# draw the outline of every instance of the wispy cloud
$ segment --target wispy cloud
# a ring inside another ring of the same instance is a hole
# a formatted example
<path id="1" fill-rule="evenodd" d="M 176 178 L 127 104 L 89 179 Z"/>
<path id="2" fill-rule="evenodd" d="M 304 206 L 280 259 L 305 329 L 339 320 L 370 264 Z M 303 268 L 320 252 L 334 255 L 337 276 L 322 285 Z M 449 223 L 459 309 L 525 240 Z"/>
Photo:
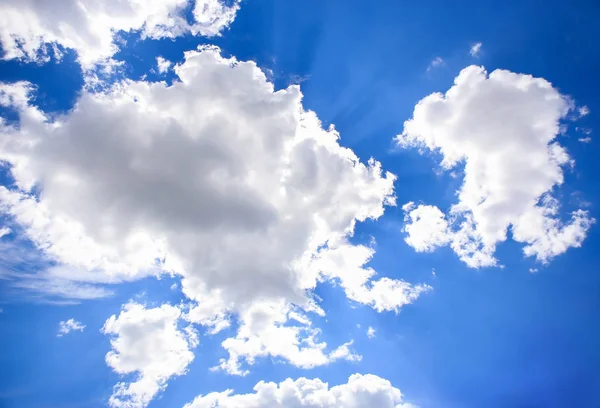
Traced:
<path id="1" fill-rule="evenodd" d="M 101 284 L 72 279 L 58 267 L 54 261 L 45 255 L 30 242 L 23 239 L 2 239 L 0 243 L 0 280 L 7 281 L 7 287 L 18 294 L 19 301 L 27 301 L 59 305 L 76 304 L 82 300 L 103 298 L 111 296 L 115 293 Z M 11 228 L 6 227 L 1 230 L 8 230 L 13 232 Z"/>
<path id="2" fill-rule="evenodd" d="M 474 57 L 479 57 L 482 51 L 482 43 L 480 42 L 476 42 L 478 43 L 473 44 L 470 49 L 470 55 Z"/>
<path id="3" fill-rule="evenodd" d="M 442 57 L 437 56 L 439 57 L 435 57 L 430 63 L 427 69 L 427 71 L 431 71 L 432 69 L 440 67 L 444 65 L 445 63 L 445 62 Z"/>
<path id="4" fill-rule="evenodd" d="M 589 115 L 590 111 L 590 109 L 586 106 L 582 106 L 577 109 L 580 118 L 585 116 Z"/>

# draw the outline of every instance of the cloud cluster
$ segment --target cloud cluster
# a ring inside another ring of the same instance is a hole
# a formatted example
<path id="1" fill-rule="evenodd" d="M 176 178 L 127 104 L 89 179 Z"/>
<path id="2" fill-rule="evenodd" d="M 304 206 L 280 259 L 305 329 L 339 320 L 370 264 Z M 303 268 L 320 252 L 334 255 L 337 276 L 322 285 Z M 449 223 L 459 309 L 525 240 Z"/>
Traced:
<path id="1" fill-rule="evenodd" d="M 276 91 L 256 64 L 222 57 L 216 47 L 203 47 L 185 54 L 185 62 L 172 68 L 179 79 L 171 85 L 128 80 L 96 93 L 84 91 L 71 112 L 51 117 L 28 102 L 34 87 L 26 83 L 0 85 L 0 103 L 19 112 L 19 124 L 0 123 L 0 159 L 8 163 L 15 185 L 0 188 L 0 208 L 53 264 L 43 272 L 44 279 L 81 285 L 113 284 L 167 272 L 181 278 L 181 290 L 190 302 L 181 318 L 206 327 L 209 333 L 217 333 L 236 317 L 239 326 L 237 334 L 222 343 L 230 356 L 216 366 L 232 373 L 243 374 L 256 358 L 269 356 L 282 359 L 300 367 L 312 367 L 340 359 L 355 361 L 359 358 L 351 349 L 351 341 L 331 347 L 318 340 L 319 330 L 312 327 L 311 314 L 324 315 L 311 293 L 319 282 L 338 281 L 350 299 L 380 311 L 397 311 L 431 288 L 426 285 L 412 285 L 401 280 L 379 277 L 367 264 L 375 251 L 349 243 L 356 222 L 381 217 L 385 205 L 395 205 L 393 193 L 394 174 L 384 173 L 377 161 L 361 162 L 352 151 L 339 145 L 336 128 L 323 129 L 315 113 L 302 108 L 300 87 L 292 86 Z"/>
<path id="2" fill-rule="evenodd" d="M 564 221 L 560 215 L 558 200 L 552 196 L 554 189 L 564 182 L 563 168 L 573 166 L 574 162 L 556 138 L 560 135 L 560 122 L 573 108 L 573 104 L 546 80 L 499 69 L 489 74 L 482 67 L 471 66 L 463 70 L 455 79 L 454 84 L 445 94 L 435 93 L 423 98 L 415 107 L 412 119 L 405 122 L 403 132 L 395 138 L 399 146 L 406 148 L 417 147 L 439 153 L 442 159 L 440 165 L 445 170 L 457 169 L 464 165 L 464 177 L 462 186 L 457 192 L 458 202 L 452 206 L 448 214 L 444 214 L 436 207 L 409 203 L 403 207 L 406 212 L 406 242 L 418 251 L 430 251 L 439 246 L 450 245 L 463 261 L 472 267 L 492 266 L 497 264 L 494 254 L 497 244 L 506 240 L 509 229 L 513 240 L 525 244 L 524 255 L 536 257 L 538 261 L 546 262 L 570 248 L 580 246 L 593 220 L 586 211 L 579 209 L 572 212 L 569 221 Z"/>
<path id="3" fill-rule="evenodd" d="M 165 304 L 159 307 L 148 309 L 144 306 L 136 303 L 128 303 L 118 315 L 113 315 L 107 320 L 101 331 L 112 337 L 111 342 L 112 349 L 106 356 L 106 362 L 116 372 L 123 375 L 136 374 L 135 381 L 117 383 L 108 405 L 117 408 L 130 408 L 145 407 L 157 393 L 166 387 L 168 378 L 185 374 L 188 365 L 194 360 L 194 354 L 190 349 L 197 345 L 197 338 L 193 331 L 184 332 L 177 327 L 181 312 L 178 308 Z"/>
<path id="4" fill-rule="evenodd" d="M 73 331 L 82 331 L 84 330 L 86 326 L 72 318 L 65 321 L 60 321 L 59 324 L 59 329 L 57 335 L 57 337 L 61 337 Z"/>
<path id="5" fill-rule="evenodd" d="M 288 379 L 278 384 L 271 382 L 260 381 L 254 388 L 255 393 L 245 394 L 233 394 L 233 389 L 199 396 L 192 401 L 183 408 L 209 408 L 213 407 L 228 408 L 340 408 L 362 408 L 366 407 L 389 408 L 417 408 L 413 405 L 404 401 L 402 393 L 387 380 L 374 375 L 352 374 L 346 383 L 329 388 L 328 384 L 318 379 L 300 378 L 296 380 Z"/>
<path id="6" fill-rule="evenodd" d="M 75 50 L 82 65 L 87 68 L 98 62 L 108 59 L 118 51 L 118 46 L 115 42 L 115 35 L 121 31 L 127 32 L 140 31 L 143 38 L 173 38 L 188 33 L 193 35 L 212 36 L 217 35 L 231 24 L 239 8 L 240 0 L 235 0 L 228 5 L 222 0 L 70 0 L 58 2 L 33 0 L 7 0 L 0 3 L 0 43 L 4 52 L 4 59 L 22 59 L 30 61 L 44 61 L 52 50 L 59 56 L 61 51 L 58 46 Z M 187 21 L 186 12 L 191 6 L 193 21 Z"/>

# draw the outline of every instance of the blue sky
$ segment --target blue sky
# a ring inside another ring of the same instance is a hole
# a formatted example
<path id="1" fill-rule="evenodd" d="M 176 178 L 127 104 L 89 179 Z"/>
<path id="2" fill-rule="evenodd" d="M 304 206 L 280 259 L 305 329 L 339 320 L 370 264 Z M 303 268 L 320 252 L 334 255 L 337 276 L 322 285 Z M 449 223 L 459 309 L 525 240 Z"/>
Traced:
<path id="1" fill-rule="evenodd" d="M 288 1 L 246 0 L 195 10 L 193 2 L 173 0 L 169 14 L 128 1 L 132 14 L 107 0 L 102 14 L 77 18 L 77 2 L 66 2 L 64 13 L 50 13 L 41 6 L 12 0 L 0 7 L 1 44 L 5 57 L 0 63 L 0 151 L 2 167 L 0 254 L 0 407 L 158 407 L 211 406 L 201 395 L 232 389 L 216 406 L 361 407 L 592 407 L 600 404 L 600 359 L 598 247 L 597 128 L 600 51 L 599 7 L 589 2 L 402 2 Z M 297 400 L 264 396 L 253 388 L 261 381 L 278 383 L 303 377 L 329 383 L 329 405 L 317 405 L 305 388 Z M 71 319 L 86 327 L 59 333 L 60 323 Z M 63 56 L 43 56 L 44 43 L 54 44 Z M 119 392 L 118 384 L 136 383 L 147 390 Z M 276 195 L 281 187 L 299 195 L 290 201 Z M 230 365 L 218 365 L 237 355 L 243 375 Z M 381 163 L 381 175 L 366 164 L 371 157 Z M 157 56 L 173 63 L 159 73 Z M 357 164 L 339 146 L 350 149 L 365 166 Z M 282 140 L 294 153 L 283 161 Z M 291 164 L 284 178 L 277 178 L 283 162 Z M 343 388 L 354 373 L 360 386 Z M 59 30 L 59 22 L 73 29 L 70 36 Z M 242 402 L 235 395 L 258 392 Z M 300 329 L 291 338 L 284 328 Z M 261 343 L 260 353 L 247 345 Z M 22 38 L 16 46 L 7 38 Z"/>

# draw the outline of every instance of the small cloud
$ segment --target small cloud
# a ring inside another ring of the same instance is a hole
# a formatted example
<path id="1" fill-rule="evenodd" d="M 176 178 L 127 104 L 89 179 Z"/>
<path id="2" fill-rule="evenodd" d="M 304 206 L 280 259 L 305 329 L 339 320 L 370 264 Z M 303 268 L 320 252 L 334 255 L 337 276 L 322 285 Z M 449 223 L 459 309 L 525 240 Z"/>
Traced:
<path id="1" fill-rule="evenodd" d="M 532 273 L 537 273 L 538 271 L 538 269 L 536 268 L 529 268 L 529 272 Z"/>
<path id="2" fill-rule="evenodd" d="M 355 326 L 359 329 L 362 327 L 360 326 L 362 325 L 358 324 Z"/>
<path id="3" fill-rule="evenodd" d="M 588 137 L 579 138 L 578 141 L 582 143 L 590 143 L 592 141 L 591 137 L 587 136 Z"/>
<path id="4" fill-rule="evenodd" d="M 166 73 L 168 71 L 172 64 L 172 62 L 160 56 L 156 57 L 158 71 L 161 75 L 162 74 Z"/>
<path id="5" fill-rule="evenodd" d="M 592 133 L 592 129 L 583 127 L 577 127 L 574 129 L 578 132 L 582 133 L 586 135 L 590 135 Z"/>
<path id="6" fill-rule="evenodd" d="M 306 81 L 310 78 L 310 75 L 299 75 L 293 74 L 295 75 L 291 75 L 289 79 L 289 83 L 292 84 L 297 85 L 302 83 Z"/>
<path id="7" fill-rule="evenodd" d="M 586 106 L 581 106 L 583 107 L 579 107 L 578 110 L 579 118 L 589 115 L 590 111 L 588 107 Z"/>
<path id="8" fill-rule="evenodd" d="M 72 331 L 82 331 L 84 330 L 86 326 L 82 324 L 82 323 L 71 318 L 72 319 L 70 319 L 66 321 L 61 321 L 59 324 L 59 329 L 57 335 L 57 337 L 61 337 L 71 332 Z"/>
<path id="9" fill-rule="evenodd" d="M 375 336 L 376 330 L 370 326 L 369 327 L 367 331 L 367 334 L 368 338 L 374 338 Z"/>
<path id="10" fill-rule="evenodd" d="M 431 61 L 427 69 L 427 71 L 431 71 L 432 69 L 437 68 L 443 65 L 444 65 L 444 60 L 440 57 L 438 56 Z"/>
<path id="11" fill-rule="evenodd" d="M 480 42 L 478 42 L 471 46 L 471 47 L 469 52 L 471 56 L 476 58 L 480 56 L 482 48 L 482 43 Z"/>
<path id="12" fill-rule="evenodd" d="M 436 277 L 436 272 L 434 267 L 432 270 L 432 275 L 435 280 Z"/>
<path id="13" fill-rule="evenodd" d="M 5 237 L 3 236 L 9 235 L 12 231 L 11 229 L 7 227 L 4 227 L 0 229 L 0 238 Z"/>

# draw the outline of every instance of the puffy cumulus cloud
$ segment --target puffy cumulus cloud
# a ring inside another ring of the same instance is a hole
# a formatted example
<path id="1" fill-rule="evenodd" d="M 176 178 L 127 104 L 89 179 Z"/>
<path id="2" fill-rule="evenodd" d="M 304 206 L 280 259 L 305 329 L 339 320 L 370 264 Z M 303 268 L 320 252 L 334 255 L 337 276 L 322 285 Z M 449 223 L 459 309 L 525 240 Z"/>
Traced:
<path id="1" fill-rule="evenodd" d="M 254 388 L 255 393 L 245 394 L 233 394 L 233 390 L 227 390 L 223 392 L 215 392 L 195 398 L 193 402 L 186 404 L 184 408 L 209 408 L 213 407 L 228 408 L 301 408 L 362 408 L 366 407 L 389 408 L 417 408 L 412 404 L 405 402 L 402 394 L 398 388 L 393 387 L 389 381 L 375 375 L 352 374 L 346 383 L 329 388 L 328 384 L 318 379 L 300 378 L 296 380 L 288 379 L 278 384 L 271 382 L 260 381 Z"/>
<path id="2" fill-rule="evenodd" d="M 422 251 L 449 244 L 465 263 L 472 267 L 491 266 L 497 263 L 494 254 L 496 245 L 506 240 L 509 229 L 514 240 L 525 244 L 524 253 L 545 262 L 573 247 L 581 245 L 593 220 L 585 210 L 575 210 L 567 223 L 561 220 L 558 201 L 551 196 L 553 189 L 564 182 L 563 167 L 575 165 L 567 152 L 556 139 L 560 132 L 560 122 L 573 108 L 573 104 L 546 80 L 503 70 L 497 70 L 488 75 L 483 67 L 471 66 L 463 70 L 455 79 L 454 84 L 445 94 L 434 93 L 421 100 L 415 107 L 412 119 L 405 122 L 403 133 L 397 136 L 396 141 L 400 146 L 426 148 L 441 154 L 441 165 L 446 171 L 464 165 L 464 181 L 458 192 L 458 203 L 454 204 L 446 216 L 436 207 L 408 204 L 405 208 L 407 219 L 407 243 Z"/>
<path id="3" fill-rule="evenodd" d="M 172 38 L 188 33 L 205 36 L 215 36 L 232 23 L 239 8 L 240 0 L 235 0 L 228 6 L 221 0 L 69 0 L 58 3 L 39 0 L 7 0 L 0 3 L 0 43 L 4 51 L 4 59 L 18 58 L 33 61 L 42 61 L 48 58 L 51 49 L 60 55 L 58 46 L 75 50 L 82 65 L 87 68 L 100 61 L 108 59 L 118 51 L 118 47 L 114 40 L 114 35 L 120 31 L 140 31 L 143 38 Z M 193 6 L 193 22 L 187 20 L 185 13 L 189 6 Z"/>
<path id="4" fill-rule="evenodd" d="M 315 113 L 302 108 L 300 87 L 294 86 L 276 91 L 256 64 L 223 58 L 217 48 L 205 47 L 185 54 L 185 61 L 173 69 L 180 80 L 172 84 L 126 81 L 96 93 L 83 92 L 72 112 L 50 118 L 28 102 L 29 84 L 0 86 L 0 102 L 20 112 L 19 125 L 4 123 L 0 129 L 0 158 L 9 164 L 15 186 L 0 188 L 0 207 L 38 248 L 57 265 L 43 272 L 50 278 L 90 284 L 126 282 L 154 274 L 168 273 L 180 276 L 182 293 L 191 301 L 184 318 L 215 333 L 228 326 L 231 316 L 239 320 L 238 334 L 222 343 L 231 356 L 219 365 L 231 372 L 244 373 L 243 363 L 252 363 L 257 356 L 275 356 L 306 368 L 353 355 L 326 348 L 309 322 L 311 314 L 323 314 L 310 293 L 320 281 L 339 280 L 350 299 L 381 311 L 398 309 L 416 298 L 429 287 L 383 277 L 375 278 L 375 271 L 365 266 L 373 255 L 373 249 L 348 243 L 356 222 L 381 217 L 385 205 L 394 205 L 393 174 L 383 172 L 378 161 L 361 162 L 351 150 L 338 145 L 339 133 L 332 127 L 324 130 Z"/>
<path id="5" fill-rule="evenodd" d="M 224 340 L 222 345 L 229 355 L 228 359 L 221 359 L 219 363 L 213 370 L 221 369 L 231 374 L 238 375 L 244 375 L 248 373 L 247 369 L 242 368 L 242 360 L 251 366 L 258 357 L 270 356 L 274 358 L 282 359 L 298 367 L 306 369 L 328 364 L 337 360 L 345 360 L 353 362 L 360 361 L 361 357 L 350 350 L 352 340 L 327 353 L 327 343 L 318 341 L 319 330 L 312 327 L 312 323 L 305 314 L 284 301 L 274 302 L 266 302 L 262 301 L 253 303 L 247 310 L 240 312 L 239 318 L 240 326 L 236 337 Z M 316 313 L 323 314 L 319 309 L 314 309 Z"/>
<path id="6" fill-rule="evenodd" d="M 376 334 L 376 330 L 373 327 L 369 326 L 367 332 L 368 339 L 369 338 L 374 338 Z"/>
<path id="7" fill-rule="evenodd" d="M 82 331 L 84 330 L 86 326 L 72 318 L 65 321 L 60 321 L 59 324 L 59 329 L 57 335 L 57 337 L 61 337 L 71 332 L 72 331 Z"/>
<path id="8" fill-rule="evenodd" d="M 423 284 L 413 285 L 404 281 L 384 277 L 374 280 L 376 273 L 372 268 L 366 266 L 375 253 L 374 249 L 361 245 L 352 245 L 347 242 L 342 242 L 338 246 L 321 251 L 312 258 L 309 269 L 313 269 L 313 274 L 321 273 L 321 279 L 332 279 L 339 282 L 348 298 L 362 304 L 369 305 L 379 312 L 388 311 L 398 312 L 404 305 L 411 303 L 422 294 L 432 289 L 429 285 Z"/>
<path id="9" fill-rule="evenodd" d="M 405 241 L 418 252 L 428 252 L 433 250 L 440 246 L 444 246 L 450 242 L 450 236 L 448 222 L 446 221 L 444 213 L 434 206 L 421 205 L 416 206 L 412 201 L 402 206 L 405 213 L 405 219 L 406 223 L 404 230 L 407 234 Z"/>
<path id="10" fill-rule="evenodd" d="M 172 62 L 160 56 L 156 57 L 158 73 L 163 74 L 167 72 L 171 66 Z"/>
<path id="11" fill-rule="evenodd" d="M 116 372 L 123 375 L 136 373 L 137 377 L 133 382 L 122 382 L 116 385 L 108 403 L 112 407 L 134 408 L 147 406 L 154 396 L 166 387 L 168 378 L 184 374 L 190 362 L 195 358 L 190 348 L 197 344 L 196 333 L 179 330 L 177 325 L 181 312 L 178 308 L 167 304 L 150 309 L 136 303 L 128 303 L 118 315 L 113 315 L 105 322 L 102 331 L 112 337 L 111 342 L 112 349 L 106 356 L 106 363 Z"/>

